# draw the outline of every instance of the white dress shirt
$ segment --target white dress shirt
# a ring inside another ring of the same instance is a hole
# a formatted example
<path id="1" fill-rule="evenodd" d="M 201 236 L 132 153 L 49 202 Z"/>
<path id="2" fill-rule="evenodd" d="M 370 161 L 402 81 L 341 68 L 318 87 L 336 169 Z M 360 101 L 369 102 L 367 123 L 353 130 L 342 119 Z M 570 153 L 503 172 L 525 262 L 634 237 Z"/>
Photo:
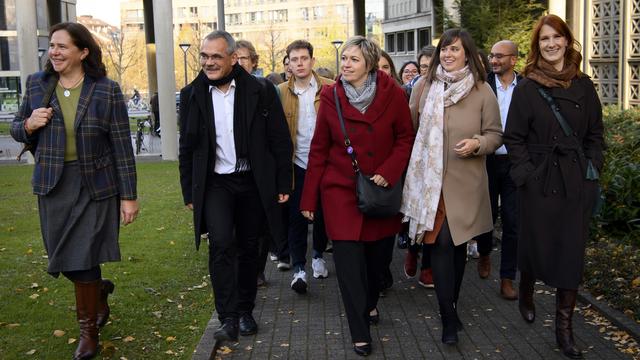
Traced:
<path id="1" fill-rule="evenodd" d="M 517 76 L 514 72 L 514 78 L 512 82 L 508 85 L 506 89 L 503 88 L 498 75 L 496 74 L 495 78 L 497 94 L 497 98 L 499 106 L 501 120 L 503 132 L 506 127 L 506 122 L 510 104 L 512 97 L 513 91 L 516 85 L 517 81 Z M 503 145 L 495 151 L 495 155 L 506 155 L 507 151 L 505 145 Z"/>
<path id="2" fill-rule="evenodd" d="M 302 168 L 306 169 L 307 167 L 311 141 L 315 130 L 316 120 L 316 112 L 314 104 L 316 94 L 318 87 L 314 76 L 312 77 L 309 86 L 304 89 L 299 88 L 295 85 L 294 91 L 298 98 L 298 120 L 296 136 L 296 143 L 294 163 Z"/>
<path id="3" fill-rule="evenodd" d="M 236 87 L 235 80 L 232 80 L 230 85 L 226 92 L 221 91 L 218 87 L 210 86 L 209 89 L 212 98 L 216 138 L 216 156 L 214 170 L 216 174 L 229 174 L 235 172 L 236 166 L 236 156 L 234 132 L 234 110 L 235 88 Z"/>

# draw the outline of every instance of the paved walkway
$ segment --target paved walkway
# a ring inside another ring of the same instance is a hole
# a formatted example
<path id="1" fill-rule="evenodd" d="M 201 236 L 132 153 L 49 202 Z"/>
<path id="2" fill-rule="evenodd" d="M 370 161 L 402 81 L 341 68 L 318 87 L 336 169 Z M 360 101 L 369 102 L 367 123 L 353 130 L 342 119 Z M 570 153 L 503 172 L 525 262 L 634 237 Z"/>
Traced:
<path id="1" fill-rule="evenodd" d="M 535 299 L 537 314 L 536 323 L 529 325 L 522 320 L 517 309 L 517 301 L 505 301 L 499 295 L 498 251 L 492 252 L 492 273 L 489 279 L 481 280 L 476 271 L 477 260 L 470 260 L 467 265 L 459 303 L 459 314 L 464 326 L 458 346 L 447 346 L 440 343 L 441 329 L 435 292 L 418 286 L 417 279 L 406 279 L 402 271 L 404 251 L 395 248 L 392 266 L 395 282 L 392 289 L 378 302 L 381 318 L 379 325 L 370 327 L 374 345 L 371 359 L 566 359 L 556 348 L 554 326 L 555 296 L 551 289 L 537 283 Z M 326 258 L 330 271 L 329 279 L 319 280 L 311 278 L 307 295 L 298 295 L 289 288 L 292 272 L 279 272 L 273 264 L 267 264 L 268 286 L 259 289 L 254 314 L 259 326 L 258 335 L 240 338 L 238 343 L 224 343 L 214 352 L 213 332 L 219 325 L 215 312 L 194 354 L 193 359 L 359 359 L 353 351 L 346 318 L 341 302 L 331 254 L 326 254 Z M 574 335 L 579 346 L 585 351 L 585 359 L 630 359 L 616 349 L 613 342 L 605 340 L 598 327 L 576 312 L 574 316 Z"/>

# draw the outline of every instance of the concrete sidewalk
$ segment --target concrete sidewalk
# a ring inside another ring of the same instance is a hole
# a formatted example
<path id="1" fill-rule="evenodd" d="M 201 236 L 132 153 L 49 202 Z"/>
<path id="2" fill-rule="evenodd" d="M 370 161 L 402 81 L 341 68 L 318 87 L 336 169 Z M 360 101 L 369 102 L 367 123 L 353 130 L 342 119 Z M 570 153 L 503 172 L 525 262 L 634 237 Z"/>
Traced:
<path id="1" fill-rule="evenodd" d="M 555 295 L 552 290 L 540 284 L 536 285 L 535 300 L 537 316 L 534 324 L 527 324 L 521 318 L 517 308 L 517 301 L 505 301 L 499 295 L 499 251 L 492 251 L 492 275 L 484 281 L 478 277 L 476 269 L 477 260 L 470 260 L 467 265 L 459 303 L 459 314 L 464 326 L 457 346 L 447 346 L 441 343 L 441 328 L 435 291 L 418 286 L 417 279 L 406 279 L 402 270 L 405 251 L 395 248 L 392 267 L 395 283 L 378 305 L 381 316 L 379 325 L 370 327 L 373 340 L 373 352 L 369 358 L 380 359 L 566 359 L 556 347 L 554 329 L 555 307 Z M 219 326 L 216 313 L 212 317 L 192 359 L 360 359 L 353 351 L 347 323 L 340 297 L 331 253 L 325 257 L 330 270 L 329 278 L 322 280 L 313 279 L 308 268 L 309 290 L 306 295 L 298 295 L 289 288 L 292 271 L 279 272 L 273 263 L 267 264 L 266 275 L 269 285 L 259 289 L 254 314 L 259 326 L 258 335 L 240 338 L 238 343 L 226 343 L 214 351 L 213 331 Z M 599 326 L 583 317 L 579 311 L 574 314 L 574 334 L 579 347 L 584 350 L 586 359 L 630 359 L 631 357 L 618 351 L 612 341 L 606 339 Z"/>

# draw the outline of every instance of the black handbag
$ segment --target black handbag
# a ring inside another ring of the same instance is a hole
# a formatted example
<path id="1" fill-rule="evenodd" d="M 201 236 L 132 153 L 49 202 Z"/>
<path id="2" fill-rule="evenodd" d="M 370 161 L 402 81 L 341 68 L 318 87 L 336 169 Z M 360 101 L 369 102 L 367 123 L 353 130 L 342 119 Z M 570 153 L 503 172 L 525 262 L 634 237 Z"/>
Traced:
<path id="1" fill-rule="evenodd" d="M 567 122 L 562 115 L 559 110 L 560 109 L 553 98 L 546 90 L 541 87 L 538 87 L 538 92 L 549 105 L 565 135 L 566 136 L 572 138 L 577 143 L 580 150 L 580 156 L 584 158 L 584 153 L 582 150 L 582 146 L 578 140 L 574 135 L 573 130 Z M 587 164 L 585 179 L 590 180 L 599 180 L 599 173 L 597 169 L 593 164 L 591 158 L 586 158 Z"/>
<path id="2" fill-rule="evenodd" d="M 371 176 L 363 174 L 360 170 L 355 154 L 346 130 L 337 93 L 335 86 L 333 91 L 337 112 L 344 138 L 344 142 L 347 152 L 351 158 L 353 169 L 356 174 L 356 187 L 357 207 L 365 216 L 380 218 L 393 216 L 398 214 L 401 205 L 404 180 L 404 176 L 392 187 L 383 187 L 375 184 L 370 178 Z"/>

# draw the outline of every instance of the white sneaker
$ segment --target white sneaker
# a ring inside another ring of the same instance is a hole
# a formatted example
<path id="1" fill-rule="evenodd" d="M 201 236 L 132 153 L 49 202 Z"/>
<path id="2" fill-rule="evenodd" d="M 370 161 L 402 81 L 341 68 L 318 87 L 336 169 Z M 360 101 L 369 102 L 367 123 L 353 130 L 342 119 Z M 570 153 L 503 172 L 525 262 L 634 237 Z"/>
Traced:
<path id="1" fill-rule="evenodd" d="M 291 288 L 295 291 L 300 294 L 305 294 L 307 290 L 307 286 L 306 273 L 304 270 L 301 270 L 295 273 L 294 274 L 293 279 L 291 283 Z"/>
<path id="2" fill-rule="evenodd" d="M 323 279 L 328 277 L 328 269 L 327 269 L 325 260 L 321 258 L 314 258 L 312 261 L 313 277 L 317 279 Z"/>
<path id="3" fill-rule="evenodd" d="M 277 269 L 278 269 L 282 271 L 288 271 L 291 267 L 291 265 L 289 263 L 281 261 L 279 261 L 277 265 Z"/>
<path id="4" fill-rule="evenodd" d="M 273 253 L 269 253 L 271 254 L 269 256 L 271 261 L 277 262 L 278 260 L 278 256 Z"/>
<path id="5" fill-rule="evenodd" d="M 477 259 L 481 256 L 480 255 L 477 248 L 477 242 L 473 241 L 474 242 L 469 242 L 467 251 L 469 256 L 475 259 Z"/>

